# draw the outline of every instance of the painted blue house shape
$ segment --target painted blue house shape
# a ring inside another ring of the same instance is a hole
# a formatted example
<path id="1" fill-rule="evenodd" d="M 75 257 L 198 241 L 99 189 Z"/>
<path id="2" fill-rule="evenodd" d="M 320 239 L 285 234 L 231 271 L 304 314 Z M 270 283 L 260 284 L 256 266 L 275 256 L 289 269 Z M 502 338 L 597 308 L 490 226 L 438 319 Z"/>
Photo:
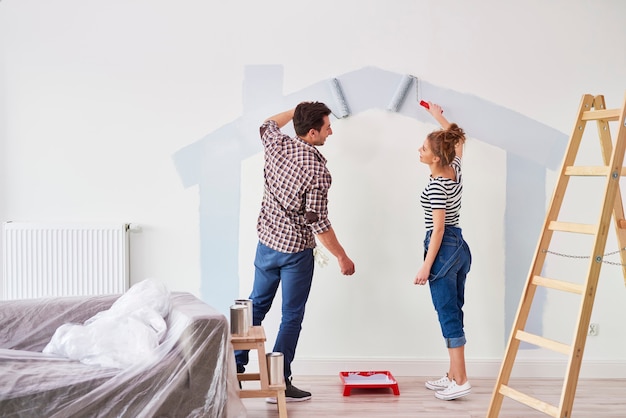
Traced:
<path id="1" fill-rule="evenodd" d="M 327 103 L 335 116 L 344 117 L 347 106 L 351 115 L 372 109 L 391 110 L 424 123 L 431 122 L 428 113 L 416 111 L 418 99 L 422 98 L 439 103 L 444 107 L 448 119 L 459 123 L 470 136 L 505 150 L 507 155 L 505 233 L 505 254 L 512 254 L 505 259 L 505 326 L 511 326 L 545 214 L 545 192 L 544 188 L 546 168 L 555 170 L 559 167 L 567 142 L 565 134 L 535 120 L 477 97 L 436 86 L 413 78 L 405 96 L 398 102 L 398 89 L 408 76 L 371 67 L 367 67 L 327 80 L 323 80 L 294 93 L 283 95 L 283 66 L 247 66 L 245 70 L 243 93 L 243 113 L 240 117 L 176 152 L 173 159 L 185 187 L 198 185 L 200 197 L 201 298 L 225 314 L 233 300 L 239 296 L 238 251 L 241 161 L 262 151 L 257 128 L 266 117 L 292 107 L 302 101 L 316 100 Z M 336 85 L 340 85 L 341 96 L 337 96 Z"/>

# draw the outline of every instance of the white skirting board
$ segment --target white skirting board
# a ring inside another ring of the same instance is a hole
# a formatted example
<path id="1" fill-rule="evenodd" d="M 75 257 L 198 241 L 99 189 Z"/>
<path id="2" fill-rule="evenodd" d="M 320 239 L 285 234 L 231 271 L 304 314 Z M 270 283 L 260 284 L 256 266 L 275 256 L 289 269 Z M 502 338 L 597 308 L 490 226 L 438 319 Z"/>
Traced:
<path id="1" fill-rule="evenodd" d="M 395 376 L 420 376 L 431 377 L 440 376 L 446 373 L 448 369 L 448 361 L 439 359 L 433 360 L 418 360 L 379 358 L 375 359 L 370 358 L 330 359 L 322 359 L 300 358 L 296 357 L 292 367 L 294 374 L 315 376 L 328 375 L 338 375 L 342 371 L 389 371 Z M 551 360 L 521 360 L 517 359 L 512 377 L 525 378 L 553 378 L 562 379 L 565 375 L 566 362 Z M 616 378 L 623 379 L 626 374 L 626 361 L 613 361 L 583 360 L 579 377 L 583 379 L 606 378 Z M 501 360 L 478 360 L 466 359 L 467 375 L 478 378 L 497 378 L 501 364 Z"/>

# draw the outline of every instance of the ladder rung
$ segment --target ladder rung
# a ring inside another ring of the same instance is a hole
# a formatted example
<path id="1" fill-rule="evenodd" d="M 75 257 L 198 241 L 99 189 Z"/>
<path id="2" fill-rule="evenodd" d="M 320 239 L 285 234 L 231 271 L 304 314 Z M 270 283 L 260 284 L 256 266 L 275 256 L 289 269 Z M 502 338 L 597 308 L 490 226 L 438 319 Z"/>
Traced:
<path id="1" fill-rule="evenodd" d="M 565 344 L 552 340 L 520 330 L 516 331 L 516 338 L 521 341 L 522 341 L 544 348 L 567 355 L 570 355 L 571 351 L 571 347 Z"/>
<path id="2" fill-rule="evenodd" d="M 504 385 L 500 385 L 499 393 L 503 395 L 546 414 L 556 418 L 559 416 L 558 412 L 558 408 L 552 405 L 511 388 L 511 387 Z"/>
<path id="3" fill-rule="evenodd" d="M 534 276 L 532 282 L 535 285 L 578 294 L 583 294 L 584 288 L 582 285 L 564 281 L 552 279 L 540 276 Z"/>
<path id="4" fill-rule="evenodd" d="M 577 233 L 581 233 L 593 235 L 597 233 L 597 226 L 592 224 L 584 224 L 563 222 L 555 221 L 551 221 L 549 225 L 549 229 L 555 231 L 570 232 Z"/>
<path id="5" fill-rule="evenodd" d="M 584 121 L 594 120 L 598 120 L 617 121 L 619 118 L 621 113 L 621 109 L 606 109 L 602 110 L 598 110 L 588 111 L 583 112 L 582 119 Z"/>
<path id="6" fill-rule="evenodd" d="M 607 176 L 610 171 L 608 166 L 569 166 L 565 168 L 565 175 L 572 176 Z M 620 176 L 624 176 L 626 173 L 626 167 L 622 167 L 621 171 Z"/>
<path id="7" fill-rule="evenodd" d="M 565 175 L 574 176 L 606 176 L 609 172 L 609 166 L 568 166 L 565 170 Z"/>

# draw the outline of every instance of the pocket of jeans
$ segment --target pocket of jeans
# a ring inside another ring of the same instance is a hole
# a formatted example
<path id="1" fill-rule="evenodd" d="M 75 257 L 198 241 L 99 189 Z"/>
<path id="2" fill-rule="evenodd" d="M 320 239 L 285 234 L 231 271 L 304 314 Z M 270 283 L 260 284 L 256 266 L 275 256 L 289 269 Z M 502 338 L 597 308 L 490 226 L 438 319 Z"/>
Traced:
<path id="1" fill-rule="evenodd" d="M 459 252 L 462 248 L 453 244 L 447 243 L 444 240 L 439 250 L 430 272 L 429 281 L 433 281 L 445 276 L 449 271 L 459 260 Z"/>

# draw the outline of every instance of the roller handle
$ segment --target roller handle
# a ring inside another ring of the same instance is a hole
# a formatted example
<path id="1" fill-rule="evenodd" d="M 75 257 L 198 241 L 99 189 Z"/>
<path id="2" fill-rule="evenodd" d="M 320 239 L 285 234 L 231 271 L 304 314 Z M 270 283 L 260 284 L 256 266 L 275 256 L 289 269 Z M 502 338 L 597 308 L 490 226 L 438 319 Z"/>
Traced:
<path id="1" fill-rule="evenodd" d="M 430 109 L 430 107 L 428 103 L 426 101 L 422 100 L 418 103 L 422 106 L 427 109 Z M 442 112 L 443 114 L 443 109 Z"/>

